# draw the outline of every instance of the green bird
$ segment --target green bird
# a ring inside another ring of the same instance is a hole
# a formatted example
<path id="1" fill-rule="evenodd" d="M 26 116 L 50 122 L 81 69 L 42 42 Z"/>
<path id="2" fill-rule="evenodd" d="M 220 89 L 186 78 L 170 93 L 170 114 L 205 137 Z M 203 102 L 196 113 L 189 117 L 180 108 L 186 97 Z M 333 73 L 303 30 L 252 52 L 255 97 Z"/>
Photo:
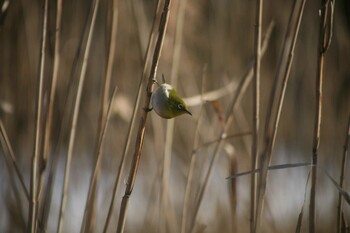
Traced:
<path id="1" fill-rule="evenodd" d="M 173 118 L 175 117 L 186 113 L 187 114 L 192 115 L 188 108 L 186 104 L 177 94 L 176 90 L 170 85 L 164 82 L 164 83 L 159 85 L 156 81 L 156 84 L 158 84 L 158 88 L 153 92 L 151 100 L 152 107 L 151 111 L 153 108 L 157 114 L 161 117 L 167 119 Z"/>

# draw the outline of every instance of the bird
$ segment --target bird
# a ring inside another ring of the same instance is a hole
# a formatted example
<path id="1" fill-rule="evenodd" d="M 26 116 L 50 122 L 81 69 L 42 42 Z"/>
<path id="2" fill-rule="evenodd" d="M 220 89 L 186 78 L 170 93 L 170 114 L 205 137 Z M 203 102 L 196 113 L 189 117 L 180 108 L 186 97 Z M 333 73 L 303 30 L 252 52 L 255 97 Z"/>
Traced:
<path id="1" fill-rule="evenodd" d="M 192 116 L 192 113 L 189 111 L 187 106 L 183 99 L 179 97 L 176 91 L 170 84 L 166 83 L 165 82 L 164 78 L 163 77 L 163 82 L 164 83 L 160 84 L 155 80 L 155 82 L 158 86 L 156 90 L 153 93 L 151 99 L 151 103 L 152 107 L 150 110 L 154 110 L 159 116 L 166 119 L 170 119 L 179 116 L 183 114 L 188 114 Z"/>

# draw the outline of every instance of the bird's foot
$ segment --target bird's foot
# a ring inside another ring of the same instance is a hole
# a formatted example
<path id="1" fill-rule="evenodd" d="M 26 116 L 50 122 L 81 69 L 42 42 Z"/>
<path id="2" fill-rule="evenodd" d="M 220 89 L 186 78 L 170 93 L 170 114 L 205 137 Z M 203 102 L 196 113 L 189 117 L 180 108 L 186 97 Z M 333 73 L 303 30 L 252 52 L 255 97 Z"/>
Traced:
<path id="1" fill-rule="evenodd" d="M 149 112 L 153 110 L 153 106 L 152 108 L 148 108 L 144 107 L 143 109 L 145 112 Z"/>

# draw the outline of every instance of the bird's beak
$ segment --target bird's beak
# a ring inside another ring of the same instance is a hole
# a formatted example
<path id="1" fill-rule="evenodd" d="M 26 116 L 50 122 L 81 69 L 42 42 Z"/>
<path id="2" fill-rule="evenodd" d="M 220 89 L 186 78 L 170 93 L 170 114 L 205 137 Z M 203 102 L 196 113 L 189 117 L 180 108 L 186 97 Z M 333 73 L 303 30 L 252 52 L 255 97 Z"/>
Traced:
<path id="1" fill-rule="evenodd" d="M 192 116 L 192 113 L 186 109 L 185 108 L 186 113 Z"/>

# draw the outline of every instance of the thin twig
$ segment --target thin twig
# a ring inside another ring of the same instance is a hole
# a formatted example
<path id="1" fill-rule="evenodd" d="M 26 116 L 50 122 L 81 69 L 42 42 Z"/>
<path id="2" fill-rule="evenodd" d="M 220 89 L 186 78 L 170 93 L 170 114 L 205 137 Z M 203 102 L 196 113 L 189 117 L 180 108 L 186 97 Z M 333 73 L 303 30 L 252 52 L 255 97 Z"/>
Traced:
<path id="1" fill-rule="evenodd" d="M 279 122 L 284 101 L 284 98 L 289 78 L 290 71 L 294 56 L 294 51 L 296 43 L 303 14 L 305 4 L 306 0 L 302 0 L 298 8 L 296 1 L 295 3 L 289 20 L 284 42 L 283 51 L 281 55 L 280 61 L 283 59 L 284 54 L 288 54 L 287 62 L 286 63 L 286 67 L 283 66 L 281 61 L 279 64 L 276 74 L 273 90 L 270 97 L 270 101 L 268 111 L 265 128 L 265 147 L 260 159 L 259 164 L 260 169 L 259 176 L 259 187 L 257 200 L 256 215 L 257 227 L 260 227 L 261 217 L 263 211 L 264 201 L 266 186 L 268 178 L 268 169 L 267 169 L 271 162 L 272 156 L 272 152 L 276 138 Z M 273 109 L 275 97 L 277 93 L 277 84 L 283 77 L 281 90 L 279 94 L 276 116 L 273 118 L 271 117 Z M 294 29 L 292 27 L 292 21 L 296 12 L 297 12 L 296 18 L 297 20 L 296 25 Z M 292 36 L 290 47 L 287 46 L 287 42 L 290 38 Z M 270 126 L 273 122 L 273 128 L 270 132 Z"/>
<path id="2" fill-rule="evenodd" d="M 342 188 L 340 186 L 332 176 L 330 176 L 328 172 L 326 170 L 322 169 L 325 173 L 328 178 L 330 179 L 333 184 L 337 189 L 339 193 L 344 199 L 349 206 L 350 204 L 350 194 L 347 192 Z"/>
<path id="3" fill-rule="evenodd" d="M 73 115 L 70 134 L 69 136 L 69 140 L 67 156 L 65 167 L 63 189 L 61 197 L 61 203 L 59 215 L 57 233 L 59 233 L 62 231 L 63 223 L 63 219 L 67 198 L 68 184 L 70 173 L 70 167 L 72 158 L 75 139 L 77 122 L 78 118 L 81 99 L 83 87 L 86 75 L 87 65 L 89 57 L 91 45 L 93 32 L 94 30 L 97 12 L 99 5 L 100 0 L 95 0 L 93 3 L 93 13 L 91 21 L 90 28 L 88 33 L 85 51 L 84 50 L 83 63 L 81 69 L 76 97 L 74 105 Z"/>
<path id="4" fill-rule="evenodd" d="M 309 207 L 309 232 L 312 233 L 316 232 L 316 192 L 317 170 L 318 152 L 320 141 L 321 115 L 322 117 L 322 100 L 323 78 L 324 58 L 330 43 L 331 38 L 329 36 L 327 39 L 327 24 L 328 14 L 333 14 L 334 11 L 329 9 L 331 5 L 330 2 L 333 0 L 321 0 L 321 14 L 319 32 L 319 38 L 317 54 L 316 87 L 315 111 L 314 126 L 314 132 L 312 152 L 312 162 L 314 166 L 312 167 L 311 176 L 310 204 Z M 333 16 L 329 17 L 333 19 Z"/>
<path id="5" fill-rule="evenodd" d="M 121 174 L 124 169 L 126 156 L 129 150 L 131 140 L 131 136 L 134 129 L 136 116 L 138 108 L 140 103 L 142 88 L 143 81 L 146 77 L 146 72 L 148 68 L 149 61 L 151 57 L 151 47 L 152 49 L 156 36 L 155 38 L 156 33 L 155 33 L 157 14 L 161 9 L 160 5 L 161 1 L 158 0 L 156 10 L 157 13 L 155 14 L 153 19 L 152 28 L 149 36 L 149 40 L 144 60 L 144 67 L 142 75 L 138 85 L 138 89 L 137 96 L 135 100 L 133 112 L 130 122 L 128 132 L 124 146 L 122 155 L 120 163 L 117 172 L 116 177 L 113 188 L 112 196 L 104 226 L 103 233 L 107 232 L 109 224 L 113 211 L 115 200 L 116 195 L 118 192 L 119 183 L 120 183 Z M 133 5 L 133 0 L 132 3 Z"/>
<path id="6" fill-rule="evenodd" d="M 48 7 L 48 0 L 44 0 L 44 5 L 42 27 L 41 44 L 40 55 L 39 72 L 38 83 L 36 112 L 36 116 L 35 129 L 36 127 L 35 135 L 34 150 L 31 165 L 30 188 L 30 193 L 29 212 L 28 221 L 27 232 L 34 233 L 36 232 L 37 212 L 38 201 L 37 196 L 38 192 L 37 188 L 38 182 L 38 175 L 40 152 L 40 143 L 42 136 L 42 119 L 43 87 L 45 64 L 45 55 L 47 35 L 47 29 Z"/>
<path id="7" fill-rule="evenodd" d="M 347 164 L 348 150 L 350 139 L 350 117 L 349 115 L 348 124 L 345 140 L 343 151 L 342 161 L 341 166 L 340 179 L 339 184 L 340 188 L 343 188 L 344 176 L 346 169 Z M 341 229 L 342 223 L 342 217 L 341 217 L 343 212 L 342 205 L 343 200 L 341 193 L 339 193 L 338 199 L 338 203 L 337 222 L 337 233 L 341 233 L 342 227 Z"/>
<path id="8" fill-rule="evenodd" d="M 286 164 L 272 165 L 268 167 L 268 170 L 275 170 L 291 168 L 302 167 L 311 166 L 309 167 L 314 166 L 310 163 L 293 163 L 289 164 Z M 228 177 L 225 179 L 234 179 L 242 176 L 251 174 L 259 172 L 260 169 L 254 169 L 256 170 L 252 170 L 238 173 Z"/>
<path id="9" fill-rule="evenodd" d="M 144 110 L 140 120 L 139 129 L 136 142 L 135 150 L 131 166 L 126 188 L 121 204 L 119 217 L 118 224 L 117 233 L 122 233 L 124 231 L 128 201 L 133 189 L 135 181 L 142 152 L 143 141 L 145 132 L 145 126 L 147 118 L 148 112 Z M 169 11 L 171 0 L 165 0 L 164 7 L 159 27 L 159 33 L 156 46 L 154 52 L 152 65 L 150 73 L 148 80 L 146 97 L 144 105 L 144 109 L 149 109 L 152 93 L 153 88 L 160 56 L 163 43 L 167 26 Z"/>

